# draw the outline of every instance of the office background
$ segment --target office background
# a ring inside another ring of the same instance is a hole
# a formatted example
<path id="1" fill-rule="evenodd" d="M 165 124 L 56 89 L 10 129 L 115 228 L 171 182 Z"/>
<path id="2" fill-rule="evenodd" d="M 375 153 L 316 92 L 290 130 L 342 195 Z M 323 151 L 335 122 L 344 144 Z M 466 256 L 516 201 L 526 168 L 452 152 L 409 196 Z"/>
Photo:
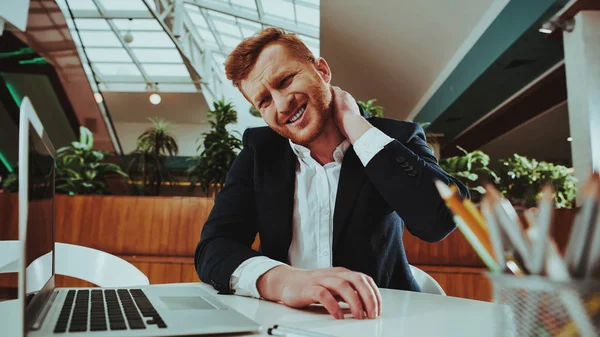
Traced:
<path id="1" fill-rule="evenodd" d="M 414 120 L 423 124 L 445 168 L 458 175 L 476 192 L 483 180 L 495 180 L 516 206 L 531 206 L 544 179 L 551 175 L 565 196 L 553 228 L 558 245 L 564 247 L 576 209 L 574 186 L 569 188 L 574 166 L 570 120 L 562 39 L 539 30 L 544 22 L 561 10 L 566 1 L 471 0 L 418 2 L 338 0 L 190 0 L 179 2 L 168 0 L 31 0 L 27 30 L 6 29 L 0 39 L 0 123 L 15 123 L 21 99 L 29 96 L 57 149 L 78 142 L 108 153 L 92 157 L 99 163 L 111 164 L 106 175 L 79 178 L 68 170 L 70 164 L 59 161 L 59 196 L 57 200 L 56 241 L 93 247 L 119 256 L 139 267 L 153 283 L 198 281 L 193 266 L 193 251 L 225 170 L 210 170 L 205 161 L 213 159 L 225 162 L 238 150 L 233 140 L 220 152 L 204 152 L 205 134 L 212 131 L 210 110 L 232 116 L 225 103 L 230 103 L 237 113 L 235 122 L 221 124 L 234 136 L 249 127 L 265 125 L 225 77 L 222 62 L 237 43 L 264 27 L 274 25 L 296 32 L 316 55 L 325 57 L 333 70 L 333 82 L 372 108 L 372 112 L 389 118 Z M 449 295 L 491 301 L 491 286 L 484 274 L 486 267 L 460 233 L 456 232 L 437 244 L 424 243 L 406 233 L 404 239 L 409 262 L 431 274 Z M 16 148 L 0 148 L 0 211 L 11 209 L 16 200 L 11 192 L 11 176 L 16 170 Z M 161 148 L 158 164 L 141 164 L 152 152 L 152 137 L 171 137 L 178 147 Z M 87 285 L 83 281 L 59 277 L 58 286 Z M 0 232 L 0 239 L 15 239 L 15 233 Z M 140 143 L 139 139 L 150 128 L 150 133 Z M 527 177 L 514 174 L 525 169 Z"/>

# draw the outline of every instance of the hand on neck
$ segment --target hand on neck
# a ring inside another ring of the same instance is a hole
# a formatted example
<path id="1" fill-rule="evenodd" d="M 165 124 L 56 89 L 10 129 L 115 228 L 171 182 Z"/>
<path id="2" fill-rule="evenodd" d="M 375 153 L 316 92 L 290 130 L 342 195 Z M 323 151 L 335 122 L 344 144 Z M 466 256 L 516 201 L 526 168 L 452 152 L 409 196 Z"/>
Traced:
<path id="1" fill-rule="evenodd" d="M 317 139 L 306 146 L 311 152 L 311 157 L 316 160 L 319 164 L 323 165 L 334 161 L 333 154 L 337 146 L 341 144 L 345 139 L 332 117 L 327 122 L 323 130 Z"/>

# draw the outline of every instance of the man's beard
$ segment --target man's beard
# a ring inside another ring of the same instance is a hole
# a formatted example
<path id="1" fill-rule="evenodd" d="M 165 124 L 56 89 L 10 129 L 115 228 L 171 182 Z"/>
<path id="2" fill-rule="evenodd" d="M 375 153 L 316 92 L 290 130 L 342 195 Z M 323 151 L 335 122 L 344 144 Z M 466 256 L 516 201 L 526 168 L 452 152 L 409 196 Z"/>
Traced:
<path id="1" fill-rule="evenodd" d="M 305 113 L 309 112 L 311 113 L 301 118 L 308 118 L 308 124 L 304 126 L 301 130 L 290 129 L 284 124 L 274 130 L 284 137 L 289 139 L 296 144 L 306 146 L 315 141 L 321 135 L 332 115 L 330 107 L 332 98 L 329 86 L 318 81 L 314 81 L 309 90 L 311 94 L 306 109 Z"/>

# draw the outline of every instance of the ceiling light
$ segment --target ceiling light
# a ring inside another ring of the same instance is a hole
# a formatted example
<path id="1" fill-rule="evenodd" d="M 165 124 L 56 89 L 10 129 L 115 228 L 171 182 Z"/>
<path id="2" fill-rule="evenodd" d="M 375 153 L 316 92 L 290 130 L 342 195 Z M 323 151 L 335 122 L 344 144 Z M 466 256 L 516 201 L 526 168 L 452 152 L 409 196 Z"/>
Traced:
<path id="1" fill-rule="evenodd" d="M 151 83 L 151 82 L 146 84 L 146 90 L 152 93 L 149 97 L 149 100 L 152 104 L 157 105 L 161 103 L 161 97 L 159 94 L 158 83 Z"/>
<path id="2" fill-rule="evenodd" d="M 129 44 L 130 43 L 132 42 L 134 38 L 131 32 L 129 31 L 125 33 L 123 37 L 124 41 Z"/>
<path id="3" fill-rule="evenodd" d="M 156 105 L 160 104 L 161 100 L 161 96 L 157 93 L 154 93 L 149 96 L 149 100 L 152 104 Z"/>
<path id="4" fill-rule="evenodd" d="M 542 26 L 538 31 L 545 34 L 552 34 L 556 27 L 554 23 L 552 22 L 547 22 L 542 25 Z"/>
<path id="5" fill-rule="evenodd" d="M 572 142 L 573 138 L 572 137 L 568 137 L 567 140 L 568 142 Z"/>
<path id="6" fill-rule="evenodd" d="M 102 94 L 98 93 L 94 93 L 94 95 L 96 102 L 97 103 L 99 104 L 103 102 L 103 98 Z"/>
<path id="7" fill-rule="evenodd" d="M 129 24 L 128 29 L 124 35 L 123 34 L 123 39 L 127 44 L 131 43 L 134 39 L 133 35 L 131 31 L 131 26 L 132 18 L 129 18 Z"/>

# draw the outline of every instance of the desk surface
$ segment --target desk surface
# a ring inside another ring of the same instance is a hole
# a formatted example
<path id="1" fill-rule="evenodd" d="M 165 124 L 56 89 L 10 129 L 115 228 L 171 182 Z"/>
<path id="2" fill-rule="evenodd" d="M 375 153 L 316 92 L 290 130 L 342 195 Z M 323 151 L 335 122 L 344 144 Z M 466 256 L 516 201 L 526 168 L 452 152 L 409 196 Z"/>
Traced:
<path id="1" fill-rule="evenodd" d="M 334 320 L 321 306 L 303 310 L 293 309 L 277 303 L 232 295 L 216 295 L 219 300 L 262 325 L 264 329 L 279 324 L 312 331 L 334 336 L 347 337 L 424 336 L 466 337 L 473 336 L 481 337 L 493 336 L 496 322 L 502 306 L 484 302 L 444 296 L 385 289 L 381 289 L 383 300 L 383 314 L 376 320 L 353 320 L 349 311 L 344 320 Z M 202 288 L 212 294 L 217 293 L 210 285 L 198 284 Z M 259 336 L 267 336 L 266 332 Z"/>
<path id="2" fill-rule="evenodd" d="M 494 335 L 495 323 L 503 307 L 490 303 L 443 296 L 386 289 L 381 289 L 383 300 L 383 315 L 376 320 L 353 320 L 349 312 L 344 320 L 334 320 L 321 306 L 303 310 L 293 309 L 277 303 L 232 295 L 216 295 L 219 300 L 260 324 L 265 328 L 265 333 L 250 336 L 266 336 L 266 328 L 279 324 L 326 334 L 331 336 L 350 337 L 396 337 L 407 336 L 440 337 L 468 337 L 472 336 L 483 337 Z M 19 313 L 17 301 L 0 302 L 0 311 L 2 319 L 15 324 L 15 329 L 22 323 L 17 323 L 18 317 L 8 318 L 12 315 Z M 209 285 L 196 283 L 194 284 L 213 295 L 217 292 Z M 177 284 L 190 286 L 190 283 Z"/>

